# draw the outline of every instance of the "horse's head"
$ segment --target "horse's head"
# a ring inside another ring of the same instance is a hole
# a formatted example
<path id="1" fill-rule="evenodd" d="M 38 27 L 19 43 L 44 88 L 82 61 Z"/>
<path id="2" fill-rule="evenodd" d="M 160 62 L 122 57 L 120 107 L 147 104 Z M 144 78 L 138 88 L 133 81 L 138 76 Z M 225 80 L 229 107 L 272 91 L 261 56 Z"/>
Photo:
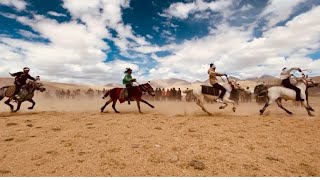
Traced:
<path id="1" fill-rule="evenodd" d="M 301 76 L 303 77 L 299 78 L 295 77 L 296 81 L 297 81 L 297 85 L 299 84 L 303 84 L 307 87 L 305 88 L 315 87 L 319 85 L 319 83 L 318 83 L 307 76 L 303 75 Z"/>
<path id="2" fill-rule="evenodd" d="M 238 90 L 244 91 L 245 89 L 242 87 L 241 86 L 236 80 L 229 80 L 229 83 L 233 89 Z"/>
<path id="3" fill-rule="evenodd" d="M 143 92 L 147 92 L 149 95 L 154 96 L 155 96 L 155 92 L 151 85 L 148 83 L 143 84 L 139 85 L 139 86 Z"/>
<path id="4" fill-rule="evenodd" d="M 315 87 L 319 85 L 320 84 L 310 78 L 306 78 L 307 86 L 308 88 L 313 87 Z"/>
<path id="5" fill-rule="evenodd" d="M 39 78 L 38 78 L 34 81 L 32 81 L 32 80 L 27 83 L 29 84 L 27 84 L 29 89 L 32 90 L 40 90 L 38 91 L 43 92 L 47 89 L 42 86 L 45 86 L 41 83 Z"/>

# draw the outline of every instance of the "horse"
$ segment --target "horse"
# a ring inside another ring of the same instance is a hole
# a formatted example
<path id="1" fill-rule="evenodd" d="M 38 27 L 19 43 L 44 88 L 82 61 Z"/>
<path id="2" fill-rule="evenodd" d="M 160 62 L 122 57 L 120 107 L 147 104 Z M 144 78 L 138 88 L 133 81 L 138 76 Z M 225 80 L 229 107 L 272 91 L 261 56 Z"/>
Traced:
<path id="1" fill-rule="evenodd" d="M 139 86 L 135 86 L 131 87 L 130 91 L 131 97 L 130 96 L 130 101 L 135 101 L 137 102 L 137 106 L 139 110 L 139 113 L 142 113 L 140 107 L 140 102 L 142 102 L 148 105 L 152 108 L 154 108 L 154 106 L 150 104 L 146 101 L 141 98 L 143 93 L 147 92 L 149 95 L 154 96 L 155 96 L 155 92 L 154 90 L 149 83 L 144 83 L 146 84 L 139 84 Z M 104 99 L 109 96 L 110 96 L 110 98 L 101 109 L 101 113 L 103 112 L 106 107 L 109 103 L 113 102 L 112 107 L 116 113 L 119 113 L 119 111 L 117 111 L 115 107 L 117 100 L 119 100 L 121 104 L 122 103 L 128 100 L 124 99 L 122 99 L 120 95 L 121 95 L 121 93 L 124 88 L 114 88 L 108 91 L 107 91 L 103 97 L 103 99 Z"/>
<path id="2" fill-rule="evenodd" d="M 273 86 L 266 90 L 262 90 L 259 94 L 259 96 L 267 95 L 268 100 L 264 106 L 260 111 L 260 115 L 263 115 L 264 112 L 269 105 L 275 102 L 276 102 L 279 107 L 289 114 L 293 114 L 292 112 L 283 107 L 281 103 L 281 99 L 290 100 L 295 100 L 296 98 L 296 93 L 294 90 L 280 86 Z M 315 116 L 310 112 L 315 110 L 309 105 L 307 94 L 307 88 L 312 87 L 318 86 L 318 83 L 309 78 L 303 76 L 300 78 L 296 78 L 297 83 L 294 85 L 297 87 L 301 90 L 301 98 L 306 100 L 302 102 L 309 116 Z"/>
<path id="3" fill-rule="evenodd" d="M 5 86 L 1 88 L 0 89 L 0 101 L 5 97 L 10 97 L 4 103 L 8 105 L 10 108 L 11 112 L 16 112 L 20 110 L 20 107 L 23 101 L 28 101 L 32 103 L 32 106 L 28 107 L 29 110 L 33 109 L 36 103 L 33 101 L 34 93 L 37 90 L 41 91 L 39 92 L 43 92 L 47 89 L 43 87 L 42 88 L 43 84 L 42 83 L 35 81 L 30 80 L 27 84 L 22 86 L 21 91 L 17 94 L 18 98 L 16 101 L 17 102 L 17 106 L 16 110 L 14 110 L 14 106 L 9 102 L 12 100 L 12 95 L 7 95 L 10 94 L 8 91 L 14 91 L 15 87 L 14 85 L 12 86 Z"/>
<path id="4" fill-rule="evenodd" d="M 192 92 L 196 99 L 196 104 L 200 106 L 202 109 L 204 111 L 210 115 L 213 115 L 209 112 L 208 112 L 204 106 L 204 99 L 215 100 L 218 98 L 218 94 L 217 96 L 213 95 L 205 94 L 202 92 L 202 88 L 201 85 L 194 84 L 192 87 L 184 91 L 184 93 L 186 93 L 190 91 Z M 233 106 L 232 110 L 235 112 L 236 110 L 236 105 L 235 101 L 229 99 L 231 94 L 231 91 L 236 90 L 244 90 L 236 81 L 227 79 L 228 81 L 228 82 L 223 84 L 222 86 L 226 89 L 226 92 L 222 99 L 222 104 L 224 104 L 224 106 L 220 106 L 219 109 L 225 109 L 228 105 L 228 103 L 231 103 Z"/>

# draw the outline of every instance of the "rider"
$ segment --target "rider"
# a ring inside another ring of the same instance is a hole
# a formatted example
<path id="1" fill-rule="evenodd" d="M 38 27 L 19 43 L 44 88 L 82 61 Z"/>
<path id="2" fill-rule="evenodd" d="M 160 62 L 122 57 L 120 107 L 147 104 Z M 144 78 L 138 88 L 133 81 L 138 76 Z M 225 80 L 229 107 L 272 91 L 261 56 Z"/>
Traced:
<path id="1" fill-rule="evenodd" d="M 128 99 L 128 104 L 130 104 L 130 99 L 131 95 L 130 90 L 133 85 L 133 82 L 137 81 L 135 80 L 137 79 L 133 79 L 131 75 L 132 74 L 132 70 L 130 68 L 126 68 L 125 75 L 123 79 L 123 84 L 126 86 L 128 94 L 127 101 Z"/>
<path id="2" fill-rule="evenodd" d="M 281 73 L 280 76 L 281 80 L 282 80 L 281 84 L 285 87 L 291 89 L 293 89 L 296 93 L 296 101 L 303 101 L 305 100 L 301 98 L 301 90 L 297 87 L 291 84 L 290 79 L 291 75 L 291 71 L 296 70 L 297 70 L 303 74 L 301 69 L 296 67 L 292 68 L 289 69 L 285 67 L 286 68 L 283 68 Z"/>
<path id="3" fill-rule="evenodd" d="M 217 100 L 215 101 L 221 103 L 223 102 L 222 99 L 225 93 L 226 93 L 226 89 L 218 83 L 217 77 L 215 76 L 227 76 L 226 74 L 222 74 L 217 72 L 215 72 L 216 66 L 212 63 L 211 62 L 210 67 L 208 71 L 209 77 L 209 81 L 212 86 L 217 89 L 221 90 L 221 92 Z"/>
<path id="4" fill-rule="evenodd" d="M 29 75 L 29 73 L 30 69 L 28 67 L 24 67 L 26 68 L 23 68 L 23 72 L 19 71 L 21 72 L 12 73 L 14 74 L 8 73 L 13 77 L 15 77 L 15 79 L 14 83 L 16 87 L 14 94 L 12 98 L 13 99 L 17 99 L 16 95 L 20 92 L 21 87 L 26 84 L 27 79 L 33 80 L 35 81 L 36 79 Z"/>

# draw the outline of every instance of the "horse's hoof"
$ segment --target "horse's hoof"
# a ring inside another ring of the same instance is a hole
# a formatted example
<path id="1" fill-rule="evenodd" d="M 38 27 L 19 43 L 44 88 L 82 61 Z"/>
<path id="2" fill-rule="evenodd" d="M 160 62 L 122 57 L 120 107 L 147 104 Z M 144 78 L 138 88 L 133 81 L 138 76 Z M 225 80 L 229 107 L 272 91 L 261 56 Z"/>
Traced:
<path id="1" fill-rule="evenodd" d="M 119 111 L 115 111 L 117 113 L 121 113 Z"/>
<path id="2" fill-rule="evenodd" d="M 262 110 L 259 111 L 261 116 L 262 114 L 263 116 L 263 111 Z"/>
<path id="3" fill-rule="evenodd" d="M 236 112 L 236 108 L 231 109 L 234 111 L 232 112 Z"/>
<path id="4" fill-rule="evenodd" d="M 153 106 L 151 106 L 151 108 L 156 108 Z"/>
<path id="5" fill-rule="evenodd" d="M 34 108 L 32 107 L 28 107 L 29 110 L 32 110 Z"/>
<path id="6" fill-rule="evenodd" d="M 220 106 L 219 109 L 223 109 L 223 106 Z"/>
<path id="7" fill-rule="evenodd" d="M 292 112 L 288 112 L 289 115 L 293 115 L 293 113 Z"/>
<path id="8" fill-rule="evenodd" d="M 316 116 L 312 114 L 313 113 L 309 113 L 307 114 L 311 117 Z"/>

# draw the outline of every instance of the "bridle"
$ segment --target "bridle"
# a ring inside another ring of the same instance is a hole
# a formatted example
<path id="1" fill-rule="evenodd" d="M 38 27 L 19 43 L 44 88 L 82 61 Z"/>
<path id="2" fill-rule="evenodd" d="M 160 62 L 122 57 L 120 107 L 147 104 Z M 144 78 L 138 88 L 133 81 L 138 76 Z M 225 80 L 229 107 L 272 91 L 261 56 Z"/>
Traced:
<path id="1" fill-rule="evenodd" d="M 149 89 L 151 88 L 146 88 L 145 85 L 147 84 L 139 84 L 138 82 L 134 82 L 136 83 L 140 86 L 138 87 L 142 89 L 149 94 L 150 94 L 153 92 Z"/>

